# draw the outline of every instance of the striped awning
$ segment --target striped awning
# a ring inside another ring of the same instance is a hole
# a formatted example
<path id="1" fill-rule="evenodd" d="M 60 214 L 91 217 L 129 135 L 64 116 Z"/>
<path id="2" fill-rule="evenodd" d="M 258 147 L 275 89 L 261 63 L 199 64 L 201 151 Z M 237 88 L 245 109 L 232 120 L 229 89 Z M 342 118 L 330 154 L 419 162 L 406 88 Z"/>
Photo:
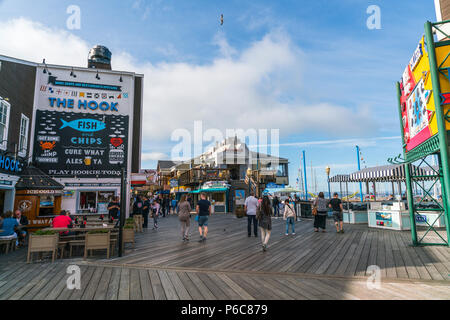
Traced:
<path id="1" fill-rule="evenodd" d="M 350 182 L 350 175 L 344 174 L 339 174 L 330 178 L 329 181 L 333 183 L 338 182 L 336 183 L 345 182 Z"/>
<path id="2" fill-rule="evenodd" d="M 351 182 L 392 182 L 405 181 L 406 177 L 404 164 L 399 164 L 397 165 L 388 165 L 369 168 L 366 168 L 351 174 L 349 177 Z M 433 180 L 436 172 L 430 168 L 424 168 L 411 165 L 411 172 L 414 172 L 414 176 L 424 176 L 417 180 Z"/>

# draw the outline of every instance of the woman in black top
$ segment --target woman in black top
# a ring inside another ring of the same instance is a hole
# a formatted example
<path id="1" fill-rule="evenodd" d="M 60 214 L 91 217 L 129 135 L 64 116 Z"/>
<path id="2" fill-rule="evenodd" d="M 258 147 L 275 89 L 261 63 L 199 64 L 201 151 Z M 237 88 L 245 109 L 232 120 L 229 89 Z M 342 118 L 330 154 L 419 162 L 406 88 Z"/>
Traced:
<path id="1" fill-rule="evenodd" d="M 271 234 L 272 225 L 271 218 L 272 214 L 272 210 L 268 196 L 264 196 L 262 201 L 260 205 L 258 206 L 256 216 L 261 233 L 262 247 L 263 251 L 266 251 L 268 242 Z"/>

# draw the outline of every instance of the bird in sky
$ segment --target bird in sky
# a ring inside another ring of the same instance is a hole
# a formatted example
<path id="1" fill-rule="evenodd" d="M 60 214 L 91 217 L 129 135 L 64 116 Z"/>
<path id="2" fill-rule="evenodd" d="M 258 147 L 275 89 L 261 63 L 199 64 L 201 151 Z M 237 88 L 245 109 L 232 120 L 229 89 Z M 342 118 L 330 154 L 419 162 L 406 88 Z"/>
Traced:
<path id="1" fill-rule="evenodd" d="M 221 25 L 223 25 L 224 21 L 224 17 L 222 13 L 221 15 Z"/>

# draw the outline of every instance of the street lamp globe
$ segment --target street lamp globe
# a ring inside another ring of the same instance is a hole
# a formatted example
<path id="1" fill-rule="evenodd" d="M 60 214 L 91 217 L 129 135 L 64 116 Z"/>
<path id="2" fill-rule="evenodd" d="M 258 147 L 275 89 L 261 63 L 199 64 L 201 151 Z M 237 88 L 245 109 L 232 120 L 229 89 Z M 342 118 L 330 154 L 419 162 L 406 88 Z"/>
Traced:
<path id="1" fill-rule="evenodd" d="M 330 167 L 328 166 L 325 168 L 327 176 L 331 175 L 330 174 Z"/>

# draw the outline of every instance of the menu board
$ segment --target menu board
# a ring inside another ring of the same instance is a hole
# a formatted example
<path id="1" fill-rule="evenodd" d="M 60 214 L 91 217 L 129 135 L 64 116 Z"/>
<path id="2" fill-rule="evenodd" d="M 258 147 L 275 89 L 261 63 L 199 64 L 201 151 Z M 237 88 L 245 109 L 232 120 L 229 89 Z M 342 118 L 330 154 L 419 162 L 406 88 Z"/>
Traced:
<path id="1" fill-rule="evenodd" d="M 49 175 L 56 177 L 107 177 L 120 176 L 121 172 L 120 168 L 126 166 L 127 158 L 129 117 L 125 115 L 109 115 L 67 112 L 61 112 L 45 110 L 36 110 L 36 116 L 34 158 L 39 168 Z"/>

